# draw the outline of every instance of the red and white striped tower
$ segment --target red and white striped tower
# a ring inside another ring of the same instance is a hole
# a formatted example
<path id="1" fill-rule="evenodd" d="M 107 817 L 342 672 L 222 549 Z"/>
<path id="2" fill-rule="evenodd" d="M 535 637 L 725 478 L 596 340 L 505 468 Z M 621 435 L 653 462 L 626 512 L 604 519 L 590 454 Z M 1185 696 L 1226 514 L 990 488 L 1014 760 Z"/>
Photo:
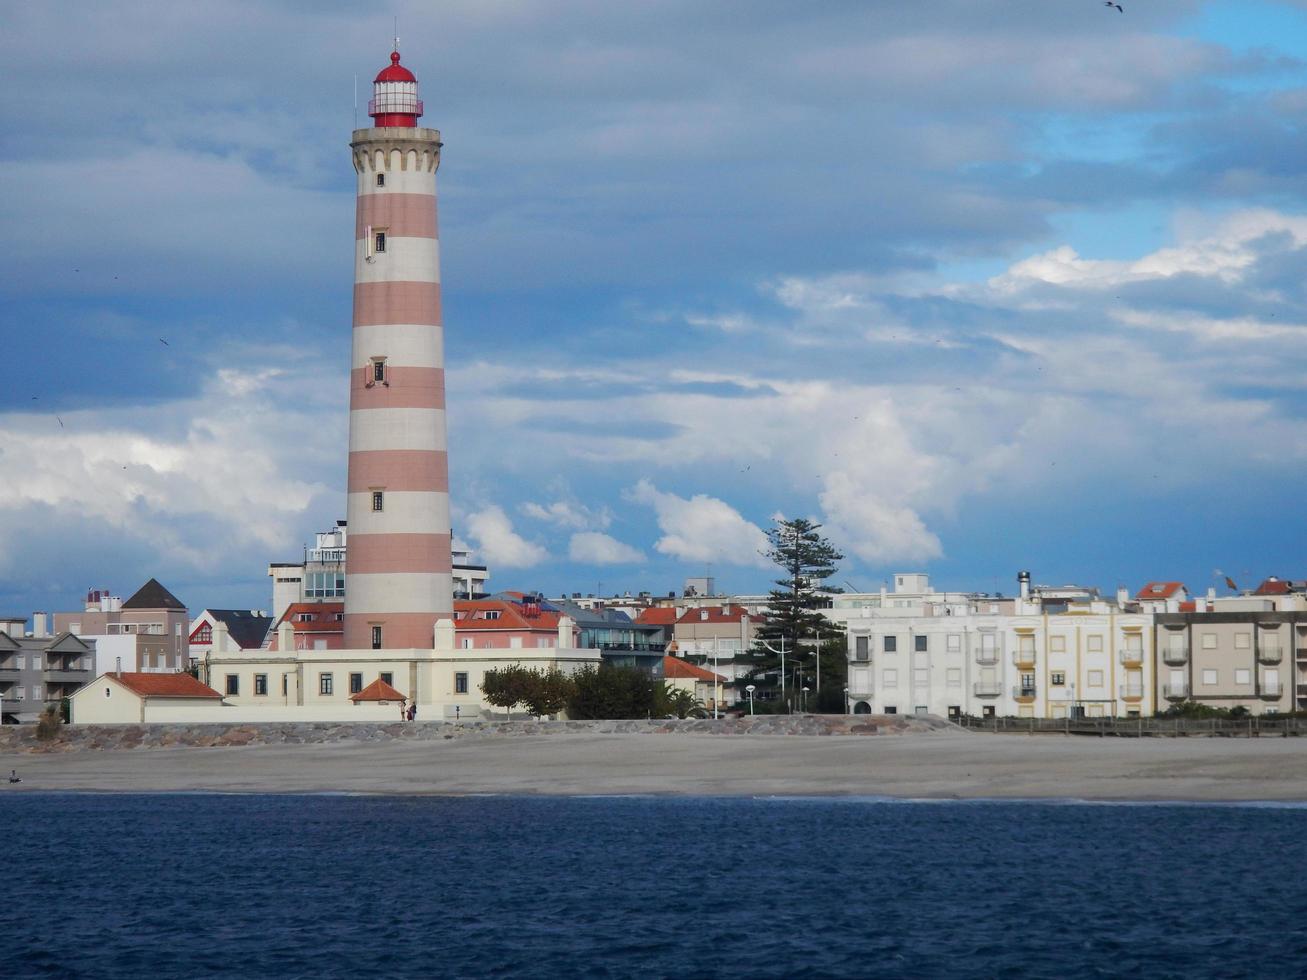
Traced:
<path id="1" fill-rule="evenodd" d="M 435 178 L 442 146 L 439 132 L 416 125 L 422 113 L 415 76 L 401 65 L 398 50 L 376 78 L 369 111 L 374 127 L 354 131 L 351 144 L 357 177 L 356 242 L 349 446 L 344 641 L 348 649 L 432 648 L 435 620 L 453 617 L 446 428 Z"/>

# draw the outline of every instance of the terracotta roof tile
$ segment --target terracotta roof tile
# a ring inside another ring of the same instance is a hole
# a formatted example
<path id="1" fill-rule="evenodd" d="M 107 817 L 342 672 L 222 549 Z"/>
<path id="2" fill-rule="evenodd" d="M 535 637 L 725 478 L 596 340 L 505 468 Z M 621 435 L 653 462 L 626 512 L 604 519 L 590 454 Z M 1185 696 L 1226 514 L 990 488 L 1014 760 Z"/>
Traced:
<path id="1" fill-rule="evenodd" d="M 1253 594 L 1260 595 L 1283 595 L 1288 594 L 1291 590 L 1291 582 L 1272 577 L 1267 579 L 1260 584 Z"/>
<path id="2" fill-rule="evenodd" d="M 663 661 L 664 677 L 675 679 L 692 679 L 718 683 L 716 682 L 727 683 L 726 678 L 676 657 L 664 656 Z"/>
<path id="3" fill-rule="evenodd" d="M 138 695 L 145 697 L 222 698 L 220 693 L 186 673 L 166 674 L 156 673 L 124 672 L 105 675 L 114 679 Z"/>
<path id="4" fill-rule="evenodd" d="M 677 624 L 702 622 L 713 623 L 739 623 L 741 619 L 747 612 L 744 607 L 732 605 L 688 609 L 676 622 Z M 754 622 L 763 622 L 763 617 L 749 615 L 749 619 Z"/>
<path id="5" fill-rule="evenodd" d="M 1179 591 L 1184 589 L 1184 584 L 1180 582 L 1148 582 L 1136 595 L 1136 600 L 1148 600 L 1167 599 L 1172 597 Z"/>
<path id="6" fill-rule="evenodd" d="M 350 701 L 357 702 L 406 701 L 407 699 L 403 694 L 379 677 L 356 694 L 350 697 Z"/>
<path id="7" fill-rule="evenodd" d="M 677 620 L 677 610 L 673 607 L 651 607 L 641 610 L 635 622 L 642 625 L 673 625 Z"/>

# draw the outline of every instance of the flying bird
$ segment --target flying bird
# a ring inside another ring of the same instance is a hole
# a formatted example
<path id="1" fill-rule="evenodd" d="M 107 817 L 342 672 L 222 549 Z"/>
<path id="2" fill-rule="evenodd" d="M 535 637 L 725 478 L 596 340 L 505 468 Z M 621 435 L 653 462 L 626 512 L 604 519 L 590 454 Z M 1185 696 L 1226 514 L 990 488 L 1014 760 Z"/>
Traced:
<path id="1" fill-rule="evenodd" d="M 56 416 L 57 421 L 58 421 L 61 428 L 65 428 L 64 424 L 61 418 L 62 417 Z"/>
<path id="2" fill-rule="evenodd" d="M 1110 8 L 1114 7 L 1118 12 L 1123 13 L 1123 7 L 1118 3 L 1114 2 L 1114 0 L 1104 0 L 1104 5 Z"/>
<path id="3" fill-rule="evenodd" d="M 1226 576 L 1225 581 L 1227 587 L 1233 591 L 1239 591 L 1238 587 L 1234 581 L 1230 577 Z"/>
<path id="4" fill-rule="evenodd" d="M 165 346 L 170 346 L 170 344 L 163 338 L 159 338 L 159 342 Z"/>

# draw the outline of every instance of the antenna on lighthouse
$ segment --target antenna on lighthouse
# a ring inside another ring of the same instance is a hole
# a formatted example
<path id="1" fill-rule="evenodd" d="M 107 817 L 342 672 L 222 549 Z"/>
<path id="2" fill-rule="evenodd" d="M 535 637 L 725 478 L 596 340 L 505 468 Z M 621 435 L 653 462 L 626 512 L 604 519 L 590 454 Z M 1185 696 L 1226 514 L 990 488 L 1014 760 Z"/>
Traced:
<path id="1" fill-rule="evenodd" d="M 354 109 L 353 128 L 358 129 L 357 115 L 358 103 L 357 72 L 354 75 L 354 92 L 353 105 Z"/>

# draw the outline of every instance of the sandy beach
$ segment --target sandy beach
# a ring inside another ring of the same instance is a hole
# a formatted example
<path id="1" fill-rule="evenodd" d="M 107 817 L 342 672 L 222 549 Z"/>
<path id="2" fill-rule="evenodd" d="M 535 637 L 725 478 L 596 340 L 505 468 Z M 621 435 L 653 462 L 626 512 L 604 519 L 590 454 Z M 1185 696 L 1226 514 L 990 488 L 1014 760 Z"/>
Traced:
<path id="1" fill-rule="evenodd" d="M 19 767 L 20 785 L 0 784 L 0 793 L 37 791 L 430 794 L 542 794 L 547 795 L 634 794 L 763 796 L 879 795 L 904 798 L 1249 801 L 1307 801 L 1307 739 L 1108 739 L 1044 736 L 947 734 L 924 737 L 866 738 L 671 736 L 590 734 L 469 739 L 436 742 L 381 742 L 170 749 L 12 756 L 2 761 L 3 769 Z"/>

